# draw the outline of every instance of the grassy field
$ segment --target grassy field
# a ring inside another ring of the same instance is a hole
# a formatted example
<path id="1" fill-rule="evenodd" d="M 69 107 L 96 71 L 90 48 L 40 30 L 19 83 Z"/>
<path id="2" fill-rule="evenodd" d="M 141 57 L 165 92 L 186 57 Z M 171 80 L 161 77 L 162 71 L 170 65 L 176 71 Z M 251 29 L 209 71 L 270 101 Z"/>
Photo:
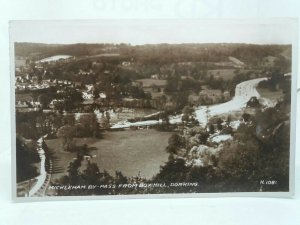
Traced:
<path id="1" fill-rule="evenodd" d="M 16 101 L 31 101 L 33 100 L 32 93 L 21 93 L 23 94 L 16 93 L 15 97 L 16 99 Z"/>
<path id="2" fill-rule="evenodd" d="M 165 93 L 161 91 L 161 92 L 150 91 L 152 99 L 156 99 L 164 95 L 167 95 Z"/>
<path id="3" fill-rule="evenodd" d="M 168 155 L 165 151 L 168 141 L 168 139 L 171 134 L 170 132 L 160 132 L 152 129 L 144 130 L 107 131 L 104 135 L 104 139 L 82 138 L 75 140 L 77 145 L 81 145 L 86 144 L 90 147 L 97 150 L 91 150 L 90 154 L 97 156 L 91 160 L 99 165 L 98 166 L 102 171 L 105 169 L 113 176 L 116 170 L 120 171 L 127 176 L 135 176 L 139 173 L 146 178 L 150 178 L 159 172 L 160 166 L 164 164 L 167 161 Z M 52 140 L 47 140 L 46 143 L 51 150 L 55 152 L 55 156 L 59 159 L 59 166 L 63 168 L 64 172 L 51 176 L 55 179 L 58 178 L 67 173 L 67 169 L 69 164 L 77 154 L 75 153 L 64 152 L 62 149 L 61 143 L 57 138 Z"/>
<path id="4" fill-rule="evenodd" d="M 152 99 L 155 99 L 161 97 L 163 94 L 164 96 L 164 87 L 166 86 L 167 82 L 166 80 L 152 79 L 138 79 L 137 82 L 141 82 L 144 92 L 148 93 L 152 93 L 151 94 Z M 155 90 L 151 87 L 154 85 L 160 88 L 160 90 Z"/>
<path id="5" fill-rule="evenodd" d="M 17 67 L 17 68 L 22 66 L 26 66 L 25 65 L 26 60 L 24 59 L 15 59 L 15 67 Z"/>
<path id="6" fill-rule="evenodd" d="M 282 91 L 283 90 L 271 91 L 269 89 L 265 88 L 257 88 L 258 93 L 262 96 L 261 97 L 269 99 L 273 101 L 277 101 L 283 97 L 284 95 Z"/>
<path id="7" fill-rule="evenodd" d="M 157 110 L 151 109 L 138 109 L 140 108 L 135 109 L 123 108 L 122 111 L 118 112 L 111 112 L 110 110 L 110 123 L 116 123 L 122 121 L 124 121 L 130 119 L 143 117 L 154 113 L 158 111 Z M 81 114 L 93 114 L 91 113 L 76 113 L 75 116 L 76 119 L 79 119 Z M 102 114 L 97 114 L 98 123 L 99 121 L 100 123 L 102 116 Z"/>
<path id="8" fill-rule="evenodd" d="M 62 168 L 63 170 L 59 173 L 52 174 L 52 175 L 51 179 L 55 180 L 55 179 L 59 178 L 64 175 L 67 175 L 67 172 L 69 164 L 76 156 L 76 153 L 64 151 L 62 147 L 62 143 L 60 139 L 53 139 L 49 140 L 45 140 L 46 143 L 49 149 L 54 153 L 54 157 L 57 157 L 58 161 L 57 161 L 55 166 L 58 167 Z"/>
<path id="9" fill-rule="evenodd" d="M 118 113 L 111 115 L 111 119 L 110 121 L 111 123 L 115 123 L 121 121 L 128 120 L 126 119 L 131 119 L 137 117 L 143 117 L 154 113 L 158 111 L 157 110 L 151 109 L 140 109 L 136 108 L 138 109 L 130 109 L 126 111 L 127 110 L 124 110 Z"/>
<path id="10" fill-rule="evenodd" d="M 208 70 L 207 73 L 209 76 L 212 75 L 217 79 L 218 78 L 223 78 L 224 80 L 228 80 L 232 79 L 235 75 L 235 73 L 233 73 L 237 70 L 235 69 L 218 69 L 214 70 Z M 239 74 L 240 73 L 246 73 L 250 71 L 251 70 L 240 70 Z"/>

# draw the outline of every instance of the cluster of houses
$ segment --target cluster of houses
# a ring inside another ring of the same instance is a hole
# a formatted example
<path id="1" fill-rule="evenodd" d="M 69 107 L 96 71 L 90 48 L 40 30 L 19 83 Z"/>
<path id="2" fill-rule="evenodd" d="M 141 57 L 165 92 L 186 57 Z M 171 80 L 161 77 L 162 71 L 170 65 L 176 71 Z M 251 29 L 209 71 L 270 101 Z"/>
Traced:
<path id="1" fill-rule="evenodd" d="M 20 101 L 17 101 L 15 106 L 17 111 L 20 112 L 38 111 L 41 110 L 42 106 L 42 104 L 38 101 L 32 101 L 34 100 L 28 101 L 24 101 L 18 100 Z M 49 103 L 49 107 L 50 109 L 54 109 L 56 104 L 61 103 L 65 101 L 61 99 L 54 99 Z"/>
<path id="2" fill-rule="evenodd" d="M 168 75 L 166 74 L 153 74 L 152 76 L 151 74 L 151 79 L 161 80 L 169 78 L 168 77 Z"/>
<path id="3" fill-rule="evenodd" d="M 93 93 L 95 88 L 94 85 L 85 85 L 86 89 L 87 90 L 82 91 L 82 96 L 85 101 L 92 100 L 94 99 L 94 95 Z M 100 92 L 98 97 L 101 99 L 105 99 L 107 97 L 105 93 L 104 92 Z"/>
<path id="4" fill-rule="evenodd" d="M 15 106 L 17 111 L 20 112 L 36 111 L 40 110 L 41 106 L 41 103 L 40 102 L 31 100 L 32 101 L 24 101 L 18 100 L 20 101 L 17 101 Z"/>
<path id="5" fill-rule="evenodd" d="M 81 69 L 79 70 L 77 75 L 81 75 L 79 76 L 86 75 L 90 75 L 94 73 L 93 70 L 89 69 L 91 70 L 85 71 Z"/>
<path id="6" fill-rule="evenodd" d="M 43 89 L 48 88 L 52 86 L 62 86 L 77 87 L 78 85 L 77 83 L 66 80 L 60 80 L 56 79 L 52 80 L 51 79 L 43 80 L 40 81 L 38 76 L 31 76 L 28 74 L 24 75 L 26 76 L 16 76 L 15 79 L 15 88 L 17 91 L 28 90 L 32 90 Z"/>

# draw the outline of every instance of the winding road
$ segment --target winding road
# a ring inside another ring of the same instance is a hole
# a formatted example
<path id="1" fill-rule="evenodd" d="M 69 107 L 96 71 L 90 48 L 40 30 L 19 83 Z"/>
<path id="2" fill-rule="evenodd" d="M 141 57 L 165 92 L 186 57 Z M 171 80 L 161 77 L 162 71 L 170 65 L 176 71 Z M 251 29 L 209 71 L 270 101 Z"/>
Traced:
<path id="1" fill-rule="evenodd" d="M 41 161 L 40 162 L 40 175 L 36 177 L 37 182 L 35 184 L 30 190 L 28 195 L 30 196 L 28 197 L 39 196 L 44 195 L 47 187 L 50 181 L 50 177 L 51 175 L 46 172 L 46 168 L 45 166 L 46 162 L 46 158 L 45 151 L 42 147 L 43 141 L 43 139 L 47 137 L 47 135 L 44 135 L 37 140 L 37 150 Z"/>
<path id="2" fill-rule="evenodd" d="M 233 111 L 237 111 L 242 109 L 242 108 L 246 107 L 247 102 L 253 97 L 257 97 L 259 100 L 260 96 L 261 95 L 257 92 L 256 88 L 258 84 L 259 83 L 264 80 L 267 80 L 267 78 L 256 78 L 258 79 L 254 79 L 242 82 L 237 85 L 235 89 L 235 95 L 232 100 L 229 101 L 224 103 L 210 106 L 203 106 L 197 107 L 199 108 L 195 110 L 196 118 L 200 124 L 204 126 L 207 124 L 209 118 L 218 115 L 229 113 Z M 264 104 L 269 105 L 268 101 L 264 99 Z"/>
<path id="3" fill-rule="evenodd" d="M 260 98 L 260 96 L 256 89 L 257 85 L 262 81 L 268 78 L 258 78 L 242 82 L 237 85 L 235 89 L 235 95 L 232 100 L 224 103 L 210 106 L 200 106 L 195 110 L 196 118 L 199 122 L 201 126 L 205 126 L 207 123 L 209 118 L 218 115 L 229 113 L 229 112 L 241 110 L 242 108 L 246 107 L 247 102 L 249 101 L 251 97 L 255 97 Z M 130 122 L 126 121 L 122 121 L 115 124 L 111 126 L 112 129 L 123 128 L 127 128 L 133 126 L 144 126 L 155 125 L 163 122 L 160 120 L 147 120 L 149 121 Z M 176 116 L 170 117 L 169 122 L 172 124 L 182 123 L 182 115 L 178 115 Z M 269 106 L 271 103 L 266 99 L 262 99 L 263 104 Z"/>

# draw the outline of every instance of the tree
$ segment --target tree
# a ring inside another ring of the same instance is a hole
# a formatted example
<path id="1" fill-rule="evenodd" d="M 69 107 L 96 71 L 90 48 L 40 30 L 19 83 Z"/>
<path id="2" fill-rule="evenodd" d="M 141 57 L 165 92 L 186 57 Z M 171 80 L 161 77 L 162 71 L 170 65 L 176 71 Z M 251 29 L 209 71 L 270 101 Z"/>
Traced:
<path id="1" fill-rule="evenodd" d="M 231 115 L 228 115 L 226 120 L 226 124 L 229 125 L 231 121 L 232 120 Z"/>
<path id="2" fill-rule="evenodd" d="M 169 153 L 177 154 L 178 150 L 182 147 L 184 146 L 184 138 L 183 138 L 179 135 L 175 133 L 173 134 L 172 134 L 168 140 L 168 146 L 166 147 L 166 151 Z"/>
<path id="3" fill-rule="evenodd" d="M 176 156 L 180 148 L 178 146 L 172 145 L 168 145 L 166 148 L 166 152 L 173 155 L 175 154 Z"/>
<path id="4" fill-rule="evenodd" d="M 40 134 L 45 134 L 51 132 L 52 128 L 51 120 L 49 116 L 50 115 L 43 114 L 43 113 L 38 116 L 37 115 L 36 122 L 36 126 Z"/>
<path id="5" fill-rule="evenodd" d="M 213 124 L 210 124 L 209 127 L 209 133 L 212 134 L 215 132 L 215 128 Z"/>
<path id="6" fill-rule="evenodd" d="M 163 112 L 159 113 L 159 119 L 166 122 L 167 126 L 169 123 L 169 116 L 166 112 Z"/>
<path id="7" fill-rule="evenodd" d="M 109 122 L 111 117 L 109 111 L 106 111 L 105 114 L 105 116 L 108 121 L 109 124 Z"/>
<path id="8" fill-rule="evenodd" d="M 251 116 L 251 115 L 247 113 L 243 113 L 242 117 L 245 122 L 248 122 L 250 120 Z"/>
<path id="9" fill-rule="evenodd" d="M 16 132 L 21 135 L 25 138 L 30 139 L 34 139 L 38 137 L 38 133 L 39 133 L 37 129 L 33 124 L 32 122 L 19 122 L 21 123 L 16 123 Z"/>
<path id="10" fill-rule="evenodd" d="M 227 188 L 234 188 L 235 191 L 259 191 L 259 182 L 261 178 L 259 172 L 261 162 L 259 157 L 260 153 L 259 143 L 254 139 L 248 137 L 246 141 L 235 141 L 225 145 L 222 151 L 220 151 L 218 162 L 218 167 L 223 175 L 224 176 L 220 179 L 224 179 L 227 186 Z"/>
<path id="11" fill-rule="evenodd" d="M 80 176 L 79 169 L 81 165 L 82 158 L 78 158 L 73 161 L 71 162 L 70 163 L 68 167 L 68 173 L 69 183 L 72 185 L 78 185 L 79 177 Z"/>
<path id="12" fill-rule="evenodd" d="M 189 120 L 189 115 L 187 114 L 183 114 L 182 117 L 182 121 L 184 122 L 188 122 Z"/>
<path id="13" fill-rule="evenodd" d="M 99 98 L 100 91 L 98 87 L 96 86 L 95 85 L 93 92 L 93 96 L 94 100 Z"/>
<path id="14" fill-rule="evenodd" d="M 190 115 L 194 112 L 193 108 L 189 106 L 185 106 L 182 111 L 184 115 L 185 114 Z"/>
<path id="15" fill-rule="evenodd" d="M 183 146 L 184 141 L 183 140 L 181 136 L 176 133 L 172 134 L 168 140 L 168 144 L 171 145 L 177 146 L 179 147 Z"/>
<path id="16" fill-rule="evenodd" d="M 81 126 L 78 131 L 80 134 L 80 136 L 90 136 L 97 137 L 98 135 L 99 130 L 99 126 L 96 115 L 93 113 L 91 114 L 84 114 L 80 116 L 79 121 L 78 121 Z"/>
<path id="17" fill-rule="evenodd" d="M 65 125 L 58 129 L 57 133 L 57 137 L 61 138 L 62 139 L 63 149 L 66 151 L 70 151 L 73 146 L 73 138 L 75 137 L 76 129 L 74 126 L 66 125 Z"/>
<path id="18" fill-rule="evenodd" d="M 223 120 L 220 118 L 218 118 L 216 122 L 217 124 L 217 128 L 220 132 L 223 128 L 223 124 L 222 126 Z"/>
<path id="19" fill-rule="evenodd" d="M 64 116 L 62 118 L 62 122 L 64 125 L 68 125 L 72 126 L 75 125 L 75 120 L 76 122 L 75 117 L 76 116 L 72 113 L 66 113 L 68 114 L 64 114 Z"/>
<path id="20" fill-rule="evenodd" d="M 50 103 L 52 99 L 52 97 L 47 94 L 42 94 L 38 96 L 38 101 L 40 102 L 41 106 L 43 109 L 47 108 Z"/>
<path id="21" fill-rule="evenodd" d="M 60 114 L 52 114 L 50 115 L 50 119 L 52 126 L 53 130 L 56 131 L 57 131 L 57 129 L 63 125 L 62 122 L 62 115 Z"/>
<path id="22" fill-rule="evenodd" d="M 109 121 L 108 120 L 104 114 L 105 113 L 103 113 L 100 120 L 100 127 L 103 128 L 109 128 L 110 124 L 109 126 Z"/>
<path id="23" fill-rule="evenodd" d="M 100 171 L 96 163 L 92 163 L 88 162 L 87 167 L 83 172 L 83 177 L 87 185 L 92 185 L 90 184 L 95 185 L 99 184 L 100 172 Z"/>
<path id="24" fill-rule="evenodd" d="M 63 101 L 63 109 L 67 111 L 70 111 L 74 109 L 79 106 L 82 102 L 83 100 L 82 93 L 74 88 L 67 87 L 69 88 L 65 88 L 59 95 L 59 96 Z"/>
<path id="25" fill-rule="evenodd" d="M 24 113 L 16 112 L 16 132 L 20 135 L 28 139 L 35 139 L 39 137 L 40 135 L 40 134 L 37 128 L 37 117 L 38 117 L 42 114 L 39 112 L 28 112 Z"/>
<path id="26" fill-rule="evenodd" d="M 251 97 L 249 101 L 247 103 L 247 107 L 259 107 L 260 106 L 259 99 L 258 101 L 257 97 Z"/>
<path id="27" fill-rule="evenodd" d="M 115 174 L 115 180 L 116 184 L 124 184 L 128 183 L 128 181 L 127 177 L 123 175 L 121 171 L 116 171 Z"/>
<path id="28" fill-rule="evenodd" d="M 178 91 L 180 87 L 179 88 L 180 84 L 179 86 L 180 81 L 180 77 L 177 75 L 173 75 L 175 76 L 170 76 L 167 78 L 167 82 L 164 90 L 166 94 L 167 93 L 170 93 Z"/>
<path id="29" fill-rule="evenodd" d="M 187 171 L 188 173 L 188 169 L 185 165 L 185 161 L 182 159 L 176 159 L 168 161 L 164 166 L 162 166 L 159 173 L 155 176 L 154 181 L 157 182 L 181 182 L 185 181 L 186 175 Z"/>
<path id="30" fill-rule="evenodd" d="M 33 164 L 39 162 L 39 157 L 36 150 L 34 146 L 29 147 L 28 144 L 25 144 L 21 137 L 17 135 L 16 140 L 16 162 L 17 178 L 17 182 L 22 182 L 22 181 L 30 179 L 38 175 L 37 169 L 35 165 Z"/>
<path id="31" fill-rule="evenodd" d="M 217 166 L 219 170 L 220 178 L 223 183 L 224 191 L 232 190 L 237 191 L 287 191 L 289 187 L 289 147 L 290 143 L 289 128 L 289 118 L 285 112 L 285 107 L 280 104 L 274 108 L 269 108 L 264 111 L 260 112 L 255 116 L 252 124 L 241 124 L 234 135 L 234 140 L 225 144 L 219 154 Z M 277 180 L 277 184 L 268 186 L 260 184 L 260 180 Z"/>

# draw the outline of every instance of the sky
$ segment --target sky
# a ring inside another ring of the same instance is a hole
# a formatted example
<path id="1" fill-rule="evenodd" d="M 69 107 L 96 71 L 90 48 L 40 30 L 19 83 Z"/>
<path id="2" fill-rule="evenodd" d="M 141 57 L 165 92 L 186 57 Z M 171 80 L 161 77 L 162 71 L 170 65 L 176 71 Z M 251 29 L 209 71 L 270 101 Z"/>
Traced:
<path id="1" fill-rule="evenodd" d="M 259 20 L 257 19 L 233 20 L 155 20 L 90 20 L 48 21 L 10 21 L 10 41 L 17 42 L 49 43 L 56 44 L 91 43 L 129 43 L 133 45 L 167 43 L 243 43 L 266 44 L 291 44 L 295 38 L 297 25 L 294 19 L 269 19 Z"/>

